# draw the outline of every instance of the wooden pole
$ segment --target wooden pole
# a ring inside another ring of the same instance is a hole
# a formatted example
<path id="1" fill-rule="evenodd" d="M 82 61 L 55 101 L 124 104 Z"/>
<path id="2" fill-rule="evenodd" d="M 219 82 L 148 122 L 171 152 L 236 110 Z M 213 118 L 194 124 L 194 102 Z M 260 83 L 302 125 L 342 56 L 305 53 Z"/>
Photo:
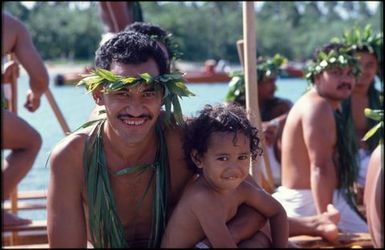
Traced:
<path id="1" fill-rule="evenodd" d="M 241 65 L 244 71 L 244 41 L 241 39 L 236 42 L 238 55 L 240 60 Z"/>
<path id="2" fill-rule="evenodd" d="M 254 2 L 243 2 L 243 34 L 245 43 L 244 44 L 244 58 L 245 60 L 244 65 L 245 81 L 246 103 L 246 109 L 251 123 L 261 131 L 262 131 L 262 126 L 258 102 L 258 90 L 256 82 L 257 82 L 256 63 L 256 41 L 255 18 Z M 265 179 L 261 171 L 263 167 L 263 163 L 269 168 L 270 168 L 268 156 L 265 149 L 264 142 L 264 137 L 261 132 L 261 139 L 262 147 L 264 151 L 262 159 L 258 159 L 256 164 L 253 163 L 251 169 L 251 174 L 254 178 L 267 192 L 272 193 L 274 190 L 274 186 Z"/>
<path id="3" fill-rule="evenodd" d="M 263 135 L 261 139 L 261 143 L 264 154 L 263 156 L 265 161 L 264 163 L 265 163 L 262 167 L 264 168 L 267 175 L 267 180 L 262 179 L 264 180 L 261 181 L 266 182 L 266 181 L 270 184 L 266 184 L 269 186 L 273 188 L 275 187 L 271 169 L 270 161 L 267 154 L 265 153 L 267 152 L 265 140 Z M 244 67 L 244 56 L 243 58 L 244 52 L 244 42 L 242 39 L 237 41 L 237 49 L 240 60 L 242 67 Z"/>
<path id="4" fill-rule="evenodd" d="M 62 128 L 65 135 L 69 134 L 70 132 L 69 126 L 68 125 L 58 106 L 50 89 L 48 88 L 45 93 L 45 95 L 56 117 L 59 123 Z"/>

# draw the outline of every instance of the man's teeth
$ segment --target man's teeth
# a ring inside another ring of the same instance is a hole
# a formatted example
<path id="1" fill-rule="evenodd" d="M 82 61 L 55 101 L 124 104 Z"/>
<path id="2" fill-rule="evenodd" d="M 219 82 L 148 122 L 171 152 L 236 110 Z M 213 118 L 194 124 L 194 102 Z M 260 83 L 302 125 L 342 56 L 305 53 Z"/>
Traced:
<path id="1" fill-rule="evenodd" d="M 145 120 L 137 121 L 123 120 L 123 122 L 129 125 L 137 125 L 135 126 L 141 125 L 145 122 L 143 121 Z"/>

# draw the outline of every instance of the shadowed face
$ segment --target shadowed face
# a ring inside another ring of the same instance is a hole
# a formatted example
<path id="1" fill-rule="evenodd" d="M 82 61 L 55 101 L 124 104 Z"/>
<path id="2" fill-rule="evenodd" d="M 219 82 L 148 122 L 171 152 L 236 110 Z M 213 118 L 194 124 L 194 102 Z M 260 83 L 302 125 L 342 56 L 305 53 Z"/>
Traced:
<path id="1" fill-rule="evenodd" d="M 362 86 L 360 85 L 368 86 L 372 83 L 374 79 L 378 69 L 378 63 L 376 58 L 375 55 L 367 52 L 358 52 L 356 54 L 359 60 L 361 72 L 361 74 L 357 80 L 357 87 Z"/>
<path id="2" fill-rule="evenodd" d="M 337 101 L 341 101 L 349 97 L 355 84 L 355 77 L 351 67 L 335 67 L 326 70 L 315 76 L 315 85 L 318 93 L 322 96 L 329 99 Z"/>
<path id="3" fill-rule="evenodd" d="M 214 132 L 210 137 L 207 151 L 203 156 L 198 158 L 198 161 L 194 161 L 197 166 L 202 169 L 203 175 L 212 188 L 219 192 L 225 192 L 236 188 L 245 179 L 248 174 L 250 163 L 250 141 L 248 137 L 242 133 L 238 133 L 234 140 L 234 133 L 224 132 Z"/>
<path id="4" fill-rule="evenodd" d="M 149 85 L 144 83 L 132 88 L 127 88 L 102 95 L 103 104 L 105 105 L 109 126 L 115 134 L 116 134 L 128 144 L 136 143 L 141 141 L 148 136 L 150 136 L 150 132 L 153 131 L 156 121 L 160 113 L 162 102 L 162 91 L 156 91 Z M 154 77 L 159 75 L 157 64 L 153 59 L 149 59 L 147 62 L 136 65 L 119 63 L 113 62 L 111 65 L 111 71 L 115 74 L 126 77 L 131 76 L 138 77 L 138 74 L 147 73 Z"/>
<path id="5" fill-rule="evenodd" d="M 259 100 L 264 101 L 270 100 L 270 99 L 274 98 L 274 96 L 276 89 L 276 78 L 274 77 L 264 77 L 261 82 L 258 82 L 258 94 Z"/>

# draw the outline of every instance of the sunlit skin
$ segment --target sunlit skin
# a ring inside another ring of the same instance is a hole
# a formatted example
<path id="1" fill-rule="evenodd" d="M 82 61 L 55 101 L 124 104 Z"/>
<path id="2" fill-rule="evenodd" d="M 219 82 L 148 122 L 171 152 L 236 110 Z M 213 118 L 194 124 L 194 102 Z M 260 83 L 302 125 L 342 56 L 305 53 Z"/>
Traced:
<path id="1" fill-rule="evenodd" d="M 247 176 L 249 169 L 250 159 L 249 140 L 244 134 L 237 134 L 235 145 L 233 142 L 234 134 L 217 132 L 210 137 L 208 149 L 204 156 L 200 157 L 196 155 L 193 157 L 194 161 L 198 168 L 201 168 L 203 176 L 199 179 L 206 182 L 213 189 L 220 193 L 232 192 Z"/>
<path id="2" fill-rule="evenodd" d="M 13 55 L 13 61 L 7 63 L 2 66 L 2 83 L 9 83 L 17 84 L 17 78 L 19 74 L 19 62 L 28 73 L 29 83 L 29 89 L 26 94 L 24 106 L 29 112 L 35 112 L 40 106 L 41 97 L 48 87 L 49 81 L 48 73 L 43 61 L 33 43 L 31 35 L 25 25 L 17 18 L 2 10 L 2 30 L 7 32 L 2 32 L 2 57 L 9 55 Z M 16 114 L 2 108 L 2 149 L 6 149 L 11 150 L 9 154 L 2 158 L 2 175 L 3 179 L 2 192 L 2 202 L 5 200 L 27 174 L 32 167 L 42 144 L 42 139 L 38 132 Z M 20 218 L 7 211 L 2 211 L 3 225 L 17 225 L 28 224 L 32 220 Z M 2 90 L 2 102 L 4 101 Z M 18 94 L 24 95 L 23 92 Z M 7 84 L 8 87 L 12 86 Z"/>
<path id="3" fill-rule="evenodd" d="M 90 115 L 88 119 L 89 121 L 102 118 L 105 117 L 105 113 L 99 114 L 99 110 L 100 111 L 105 109 L 104 105 L 102 105 L 98 104 L 100 105 L 95 105 L 95 106 Z M 158 46 L 161 48 L 165 55 L 166 56 L 167 64 L 168 66 L 170 63 L 170 57 L 167 50 L 166 46 L 162 43 L 158 41 L 157 42 Z M 114 62 L 113 64 L 115 64 Z M 132 89 L 131 91 L 133 91 Z"/>
<path id="4" fill-rule="evenodd" d="M 351 67 L 335 67 L 326 70 L 315 76 L 316 80 L 314 86 L 319 94 L 325 98 L 327 98 L 334 108 L 339 107 L 341 101 L 348 98 L 351 94 L 355 85 L 355 77 Z"/>
<path id="5" fill-rule="evenodd" d="M 116 171 L 129 167 L 145 164 L 150 164 L 155 161 L 157 149 L 159 144 L 155 129 L 155 123 L 161 113 L 162 99 L 162 91 L 154 92 L 149 86 L 141 85 L 133 89 L 108 93 L 103 93 L 99 90 L 95 90 L 93 96 L 97 104 L 105 105 L 107 113 L 107 119 L 104 125 L 103 138 L 103 151 L 106 161 L 106 166 L 109 171 Z M 47 204 L 48 235 L 50 247 L 86 247 L 87 240 L 90 240 L 88 228 L 88 206 L 84 175 L 83 159 L 84 155 L 84 144 L 94 126 L 91 126 L 71 134 L 58 144 L 52 151 L 50 162 L 51 168 Z M 110 182 L 118 215 L 125 230 L 126 240 L 136 246 L 146 246 L 151 230 L 151 225 L 154 189 L 149 190 L 139 209 L 137 209 L 138 201 L 143 194 L 148 184 L 153 171 L 149 169 L 139 175 L 135 173 L 121 176 L 110 175 Z M 168 201 L 170 212 L 178 200 L 184 187 L 193 174 L 186 166 L 181 145 L 181 131 L 179 127 L 173 127 L 172 131 L 164 127 L 163 131 L 169 154 L 170 182 L 169 201 Z M 159 73 L 158 68 L 155 62 L 151 59 L 143 63 L 132 65 L 113 62 L 110 69 L 114 74 L 124 76 L 135 76 L 142 73 L 148 73 L 155 78 Z M 66 225 L 71 225 L 70 231 Z"/>
<path id="6" fill-rule="evenodd" d="M 259 234 L 237 245 L 232 236 L 226 224 L 237 212 L 239 206 L 244 203 L 258 211 L 265 217 L 270 219 L 273 246 L 278 247 L 287 246 L 288 232 L 288 224 L 286 214 L 282 206 L 273 198 L 260 188 L 255 186 L 248 172 L 250 164 L 250 141 L 247 136 L 239 132 L 235 138 L 235 133 L 221 132 L 213 132 L 209 139 L 208 149 L 203 155 L 199 155 L 194 149 L 190 154 L 197 167 L 201 169 L 202 173 L 197 180 L 187 187 L 181 199 L 172 214 L 162 240 L 161 247 L 170 248 L 181 248 L 192 247 L 206 236 L 212 247 L 243 247 L 252 246 L 257 247 Z"/>
<path id="7" fill-rule="evenodd" d="M 100 101 L 98 104 L 106 106 L 106 114 L 108 118 L 105 128 L 106 134 L 113 141 L 115 136 L 124 140 L 119 140 L 126 144 L 134 144 L 143 140 L 147 137 L 151 138 L 153 135 L 149 132 L 154 125 L 158 116 L 159 116 L 162 99 L 162 91 L 155 91 L 150 85 L 142 84 L 134 88 L 128 88 L 108 93 L 103 93 L 96 94 L 96 98 L 100 97 Z M 129 66 L 124 64 L 113 62 L 111 65 L 111 72 L 118 75 L 126 77 L 131 76 L 139 76 L 137 74 L 148 73 L 153 77 L 159 75 L 159 72 L 156 63 L 152 58 L 145 63 L 138 66 Z"/>
<path id="8" fill-rule="evenodd" d="M 327 205 L 332 203 L 332 195 L 337 186 L 337 176 L 335 163 L 337 135 L 334 116 L 334 111 L 340 108 L 340 103 L 343 99 L 348 98 L 355 83 L 351 68 L 349 67 L 336 67 L 324 71 L 315 76 L 315 82 L 313 88 L 303 95 L 294 105 L 288 115 L 282 138 L 282 186 L 294 189 L 311 189 L 313 193 L 316 208 L 319 215 L 327 211 Z"/>

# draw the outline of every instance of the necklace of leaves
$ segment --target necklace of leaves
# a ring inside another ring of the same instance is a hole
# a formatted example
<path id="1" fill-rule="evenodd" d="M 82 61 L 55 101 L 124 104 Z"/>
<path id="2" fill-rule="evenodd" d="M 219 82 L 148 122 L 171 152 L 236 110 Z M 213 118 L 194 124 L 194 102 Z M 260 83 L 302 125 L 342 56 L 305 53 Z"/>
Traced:
<path id="1" fill-rule="evenodd" d="M 155 91 L 160 91 L 163 87 L 165 91 L 163 98 L 166 113 L 164 117 L 164 121 L 166 125 L 170 124 L 172 114 L 177 124 L 181 124 L 183 121 L 183 117 L 181 107 L 178 98 L 182 98 L 184 96 L 196 96 L 186 87 L 185 82 L 186 82 L 181 73 L 177 72 L 161 75 L 154 77 L 147 73 L 140 74 L 136 77 L 131 76 L 127 77 L 119 76 L 108 70 L 99 68 L 88 74 L 82 75 L 84 78 L 76 86 L 84 85 L 89 93 L 96 89 L 99 85 L 103 85 L 103 92 L 108 93 L 126 88 L 133 88 L 141 84 L 145 84 L 152 85 Z M 171 112 L 171 107 L 173 107 L 173 112 Z"/>

